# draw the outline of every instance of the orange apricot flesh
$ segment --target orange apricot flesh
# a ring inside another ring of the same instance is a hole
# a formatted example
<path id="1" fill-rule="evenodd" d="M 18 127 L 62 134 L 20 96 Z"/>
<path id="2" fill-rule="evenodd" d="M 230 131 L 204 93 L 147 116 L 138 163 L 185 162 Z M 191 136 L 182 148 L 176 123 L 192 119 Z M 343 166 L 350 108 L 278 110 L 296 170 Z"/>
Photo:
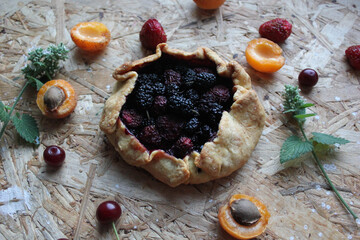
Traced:
<path id="1" fill-rule="evenodd" d="M 253 197 L 247 195 L 241 194 L 234 194 L 231 198 L 227 204 L 220 208 L 218 215 L 219 221 L 222 228 L 229 234 L 233 237 L 237 239 L 250 239 L 254 238 L 258 236 L 264 232 L 267 226 L 270 217 L 270 213 L 267 210 L 266 206 L 260 201 Z M 239 199 L 246 199 L 252 202 L 258 209 L 262 217 L 254 224 L 249 226 L 241 225 L 235 221 L 231 214 L 230 206 L 232 202 Z"/>
<path id="2" fill-rule="evenodd" d="M 280 46 L 270 40 L 263 38 L 258 38 L 260 39 L 255 39 L 249 42 L 245 52 L 247 62 L 248 62 L 251 67 L 260 72 L 267 73 L 272 73 L 277 71 L 285 64 L 285 59 L 282 55 L 282 50 Z"/>
<path id="3" fill-rule="evenodd" d="M 77 97 L 74 89 L 71 84 L 64 80 L 61 79 L 57 80 L 53 80 L 49 81 L 42 86 L 38 92 L 36 102 L 43 115 L 48 116 L 46 117 L 57 119 L 64 118 L 70 115 L 74 110 L 77 104 Z M 60 105 L 56 109 L 50 110 L 47 105 L 45 99 L 46 92 L 53 87 L 60 89 L 63 93 L 63 98 Z"/>
<path id="4" fill-rule="evenodd" d="M 198 7 L 202 9 L 210 10 L 219 8 L 225 1 L 226 0 L 194 0 Z"/>
<path id="5" fill-rule="evenodd" d="M 103 23 L 95 22 L 81 22 L 72 28 L 70 32 L 71 37 L 75 44 L 80 48 L 86 51 L 94 52 L 102 50 L 109 44 L 111 35 L 108 29 Z"/>

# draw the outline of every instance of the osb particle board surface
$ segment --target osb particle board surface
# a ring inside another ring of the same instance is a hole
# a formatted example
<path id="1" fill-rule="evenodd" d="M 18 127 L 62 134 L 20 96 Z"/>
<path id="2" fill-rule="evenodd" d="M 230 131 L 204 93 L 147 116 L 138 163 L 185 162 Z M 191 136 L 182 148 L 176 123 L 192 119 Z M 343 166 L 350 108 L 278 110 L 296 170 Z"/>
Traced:
<path id="1" fill-rule="evenodd" d="M 279 162 L 279 152 L 282 143 L 291 133 L 281 112 L 281 92 L 286 84 L 297 84 L 297 75 L 303 68 L 311 67 L 317 70 L 320 76 L 319 83 L 309 92 L 302 94 L 311 102 L 317 104 L 311 109 L 319 115 L 306 121 L 306 132 L 317 131 L 344 137 L 352 141 L 322 161 L 335 185 L 339 187 L 341 194 L 359 216 L 360 206 L 360 131 L 360 74 L 347 65 L 344 52 L 348 46 L 360 44 L 360 2 L 355 0 L 322 1 L 236 1 L 228 0 L 218 11 L 200 11 L 191 0 L 173 1 L 168 0 L 160 1 L 92 1 L 88 0 L 68 1 L 10 1 L 0 0 L 0 99 L 11 106 L 25 81 L 20 76 L 20 68 L 25 64 L 27 50 L 34 46 L 46 47 L 50 43 L 64 42 L 71 51 L 58 76 L 70 81 L 79 95 L 79 102 L 74 114 L 64 120 L 50 120 L 41 116 L 35 102 L 35 91 L 28 88 L 16 110 L 28 112 L 38 120 L 41 133 L 41 145 L 37 148 L 23 142 L 10 124 L 0 146 L 0 239 L 57 239 L 61 237 L 72 239 L 115 239 L 112 229 L 98 225 L 95 216 L 96 208 L 101 201 L 114 199 L 122 204 L 123 214 L 116 226 L 122 239 L 233 239 L 218 227 L 217 210 L 233 193 L 245 193 L 256 197 L 266 204 L 272 216 L 267 231 L 257 239 L 360 239 L 359 228 L 329 189 L 319 171 L 308 155 L 299 166 L 286 169 Z M 257 92 L 265 108 L 267 116 L 264 132 L 249 162 L 240 170 L 226 178 L 200 185 L 171 188 L 155 180 L 146 172 L 126 164 L 118 156 L 99 129 L 98 124 L 105 99 L 109 96 L 114 81 L 111 76 L 113 70 L 124 62 L 140 58 L 151 53 L 142 49 L 138 37 L 142 24 L 150 17 L 156 17 L 164 26 L 170 47 L 191 51 L 200 46 L 208 46 L 228 61 L 234 59 L 244 66 L 252 78 L 253 87 Z M 258 37 L 259 24 L 276 17 L 287 18 L 293 25 L 293 34 L 282 45 L 286 59 L 286 65 L 275 74 L 261 74 L 251 69 L 246 62 L 244 52 L 248 41 Z M 84 53 L 75 47 L 69 36 L 70 28 L 80 21 L 100 21 L 107 25 L 112 35 L 112 41 L 105 51 L 96 55 Z M 57 171 L 46 168 L 42 158 L 43 149 L 50 144 L 61 145 L 67 152 L 66 164 Z"/>

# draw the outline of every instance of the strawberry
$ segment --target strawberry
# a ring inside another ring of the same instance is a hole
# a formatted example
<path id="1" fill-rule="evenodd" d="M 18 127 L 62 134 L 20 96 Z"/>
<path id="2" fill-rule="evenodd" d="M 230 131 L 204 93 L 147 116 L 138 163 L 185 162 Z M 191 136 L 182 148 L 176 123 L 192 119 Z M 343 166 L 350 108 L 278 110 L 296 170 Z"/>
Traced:
<path id="1" fill-rule="evenodd" d="M 345 52 L 347 58 L 351 66 L 356 69 L 360 70 L 360 45 L 356 45 L 348 48 Z"/>
<path id="2" fill-rule="evenodd" d="M 280 42 L 284 42 L 290 35 L 292 31 L 292 25 L 285 19 L 278 18 L 271 20 L 262 24 L 259 29 L 259 32 L 261 36 L 270 40 L 278 43 Z"/>
<path id="3" fill-rule="evenodd" d="M 164 30 L 161 24 L 155 19 L 150 19 L 145 22 L 140 32 L 140 40 L 144 48 L 151 50 L 155 50 L 156 46 L 160 43 L 163 43 L 167 41 L 167 38 Z"/>

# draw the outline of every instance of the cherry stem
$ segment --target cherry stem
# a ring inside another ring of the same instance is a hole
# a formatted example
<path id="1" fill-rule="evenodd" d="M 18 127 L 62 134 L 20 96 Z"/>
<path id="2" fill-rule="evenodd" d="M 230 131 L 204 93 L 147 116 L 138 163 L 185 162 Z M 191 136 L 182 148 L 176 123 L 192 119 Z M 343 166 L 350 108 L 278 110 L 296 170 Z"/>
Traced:
<path id="1" fill-rule="evenodd" d="M 358 219 L 357 215 L 355 214 L 347 204 L 338 191 L 328 176 L 323 167 L 314 150 L 312 150 L 312 154 L 314 158 L 316 163 L 320 169 L 323 175 L 326 179 L 329 185 L 343 205 L 353 217 L 355 220 Z M 304 131 L 303 128 L 302 124 L 299 124 L 300 128 L 301 131 L 304 138 L 308 143 L 309 141 L 306 136 Z"/>
<path id="2" fill-rule="evenodd" d="M 116 236 L 117 240 L 120 240 L 119 236 L 117 232 L 116 225 L 115 227 L 115 222 L 112 222 L 112 225 Z"/>

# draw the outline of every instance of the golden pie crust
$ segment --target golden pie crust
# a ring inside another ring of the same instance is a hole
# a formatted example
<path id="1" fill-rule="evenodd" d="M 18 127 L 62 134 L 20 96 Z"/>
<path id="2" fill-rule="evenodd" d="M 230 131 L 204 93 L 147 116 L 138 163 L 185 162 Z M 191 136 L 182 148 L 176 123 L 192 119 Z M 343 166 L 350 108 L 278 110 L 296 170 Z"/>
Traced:
<path id="1" fill-rule="evenodd" d="M 224 62 L 217 54 L 208 48 L 202 46 L 192 53 L 170 48 L 164 43 L 157 46 L 156 53 L 136 61 L 124 64 L 115 70 L 113 76 L 117 81 L 113 92 L 105 104 L 99 128 L 104 131 L 112 144 L 126 162 L 131 165 L 143 168 L 149 172 L 157 179 L 173 187 L 183 184 L 197 184 L 207 182 L 211 180 L 227 176 L 245 164 L 256 146 L 261 135 L 265 120 L 265 113 L 255 91 L 251 89 L 251 79 L 242 67 L 235 61 L 228 63 Z M 217 136 L 213 141 L 205 143 L 200 153 L 195 151 L 188 155 L 184 159 L 180 159 L 166 153 L 162 150 L 155 150 L 150 153 L 139 141 L 136 137 L 128 133 L 124 124 L 119 117 L 120 111 L 126 100 L 126 96 L 132 92 L 138 75 L 136 71 L 148 63 L 153 62 L 160 58 L 164 53 L 181 60 L 211 62 L 215 63 L 218 75 L 227 78 L 231 78 L 233 82 L 233 103 L 229 112 L 224 111 L 220 121 Z"/>

